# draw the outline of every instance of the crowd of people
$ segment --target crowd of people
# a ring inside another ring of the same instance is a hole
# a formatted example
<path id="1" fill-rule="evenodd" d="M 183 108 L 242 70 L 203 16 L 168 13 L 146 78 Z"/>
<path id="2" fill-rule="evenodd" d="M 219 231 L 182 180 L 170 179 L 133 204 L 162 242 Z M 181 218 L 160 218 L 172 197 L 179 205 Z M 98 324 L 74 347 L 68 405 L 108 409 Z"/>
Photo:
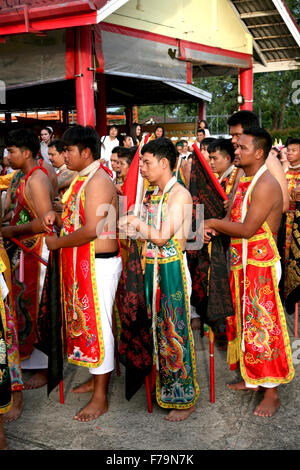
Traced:
<path id="1" fill-rule="evenodd" d="M 119 288 L 131 266 L 127 261 L 130 247 L 137 243 L 137 265 L 142 267 L 145 322 L 138 333 L 151 345 L 150 367 L 154 367 L 157 405 L 168 410 L 167 421 L 186 420 L 195 409 L 199 392 L 193 336 L 193 331 L 202 331 L 210 305 L 224 300 L 227 310 L 219 323 L 209 323 L 216 337 L 220 337 L 227 347 L 227 358 L 230 368 L 240 367 L 241 381 L 227 386 L 233 390 L 261 390 L 265 394 L 253 412 L 260 417 L 271 417 L 280 407 L 278 385 L 292 381 L 294 372 L 283 303 L 296 293 L 299 285 L 297 250 L 293 250 L 293 230 L 300 213 L 300 139 L 291 139 L 281 148 L 274 147 L 270 134 L 260 127 L 257 116 L 251 111 L 238 111 L 228 119 L 230 139 L 211 137 L 205 121 L 201 122 L 193 145 L 185 139 L 179 139 L 176 144 L 166 137 L 163 126 L 158 126 L 153 133 L 145 134 L 140 124 L 133 124 L 128 135 L 119 136 L 117 126 L 111 126 L 107 136 L 100 137 L 91 127 L 72 126 L 58 139 L 54 139 L 53 130 L 48 127 L 41 130 L 41 143 L 34 130 L 17 129 L 10 132 L 6 141 L 7 157 L 4 165 L 13 170 L 5 175 L 6 193 L 3 210 L 0 250 L 0 450 L 7 447 L 2 424 L 20 418 L 23 405 L 23 391 L 44 386 L 48 380 L 48 357 L 47 350 L 49 303 L 49 266 L 55 253 L 59 254 L 59 279 L 65 356 L 70 363 L 88 368 L 91 375 L 88 381 L 72 390 L 76 394 L 91 392 L 91 400 L 73 417 L 80 422 L 95 420 L 108 410 L 107 390 L 115 359 L 114 314 L 119 309 L 120 326 L 129 324 L 123 313 L 122 304 L 128 304 L 131 292 L 122 293 Z M 203 247 L 193 254 L 188 247 L 196 200 L 204 204 Z M 139 158 L 139 172 L 136 181 L 141 180 L 143 189 L 139 200 L 136 186 L 126 184 L 135 158 Z M 131 190 L 135 195 L 135 205 L 119 216 L 120 197 L 130 195 Z M 24 384 L 22 369 L 35 372 Z M 214 295 L 214 287 L 222 283 L 221 299 Z M 210 204 L 220 212 L 206 211 Z M 293 306 L 299 300 L 293 296 Z"/>

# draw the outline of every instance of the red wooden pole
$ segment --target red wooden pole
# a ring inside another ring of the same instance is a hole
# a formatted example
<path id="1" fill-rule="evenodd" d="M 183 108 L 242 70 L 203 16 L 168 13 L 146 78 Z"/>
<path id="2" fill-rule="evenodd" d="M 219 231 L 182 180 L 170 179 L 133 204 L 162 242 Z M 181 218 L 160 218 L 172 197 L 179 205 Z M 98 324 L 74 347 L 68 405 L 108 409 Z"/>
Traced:
<path id="1" fill-rule="evenodd" d="M 210 328 L 209 333 L 209 344 L 210 364 L 210 401 L 211 403 L 215 403 L 215 384 L 214 365 L 214 334 Z"/>
<path id="2" fill-rule="evenodd" d="M 64 404 L 64 395 L 63 384 L 63 380 L 61 380 L 61 382 L 59 384 L 60 399 L 60 403 L 63 404 Z"/>
<path id="3" fill-rule="evenodd" d="M 152 413 L 152 402 L 151 389 L 151 385 L 152 371 L 150 374 L 145 377 L 146 394 L 147 396 L 148 412 L 151 413 Z"/>
<path id="4" fill-rule="evenodd" d="M 90 26 L 82 26 L 76 28 L 76 39 L 75 62 L 75 74 L 76 96 L 77 118 L 77 123 L 84 126 L 90 126 L 95 127 L 95 116 L 94 93 L 94 79 L 92 53 L 92 34 Z"/>
<path id="5" fill-rule="evenodd" d="M 47 262 L 29 249 L 15 238 L 13 237 L 9 239 L 18 246 L 25 252 L 28 254 L 29 254 L 36 258 L 38 261 L 46 266 L 47 266 Z"/>

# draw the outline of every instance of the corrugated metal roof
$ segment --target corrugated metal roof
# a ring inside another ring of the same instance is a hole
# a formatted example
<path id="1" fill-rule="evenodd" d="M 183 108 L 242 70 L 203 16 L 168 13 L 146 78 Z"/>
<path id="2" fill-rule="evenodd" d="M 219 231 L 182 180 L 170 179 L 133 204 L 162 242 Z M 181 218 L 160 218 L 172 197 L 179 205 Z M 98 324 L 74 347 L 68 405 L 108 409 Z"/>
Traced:
<path id="1" fill-rule="evenodd" d="M 282 70 L 300 67 L 300 30 L 288 9 L 284 1 L 280 0 L 232 0 L 231 3 L 246 28 L 253 38 L 254 42 L 254 51 L 253 55 L 254 61 L 254 71 L 263 71 L 264 69 L 277 70 Z"/>

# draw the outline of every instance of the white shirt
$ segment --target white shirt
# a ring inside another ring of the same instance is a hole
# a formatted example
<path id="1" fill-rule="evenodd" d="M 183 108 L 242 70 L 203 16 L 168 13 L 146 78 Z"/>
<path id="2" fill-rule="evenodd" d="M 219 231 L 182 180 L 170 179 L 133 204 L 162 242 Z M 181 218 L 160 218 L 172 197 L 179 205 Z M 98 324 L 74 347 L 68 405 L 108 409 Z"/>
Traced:
<path id="1" fill-rule="evenodd" d="M 101 137 L 101 158 L 102 158 L 106 161 L 107 165 L 110 170 L 112 169 L 110 159 L 112 151 L 114 147 L 119 146 L 119 140 L 115 137 L 112 141 L 109 136 L 105 136 Z"/>

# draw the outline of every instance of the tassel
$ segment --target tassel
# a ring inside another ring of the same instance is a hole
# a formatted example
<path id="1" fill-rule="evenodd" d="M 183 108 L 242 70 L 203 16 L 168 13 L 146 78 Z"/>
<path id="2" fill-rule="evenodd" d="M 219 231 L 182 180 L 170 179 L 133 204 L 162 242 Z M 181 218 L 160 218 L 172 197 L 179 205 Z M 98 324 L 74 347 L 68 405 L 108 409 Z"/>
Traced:
<path id="1" fill-rule="evenodd" d="M 230 370 L 235 370 L 237 369 L 237 365 L 239 361 L 240 351 L 238 339 L 237 338 L 232 341 L 228 341 L 227 352 L 227 361 L 229 365 Z"/>
<path id="2" fill-rule="evenodd" d="M 22 249 L 20 255 L 19 272 L 19 282 L 22 283 L 24 282 L 24 253 Z"/>
<path id="3" fill-rule="evenodd" d="M 146 240 L 143 244 L 141 256 L 141 264 L 143 276 L 145 274 L 146 262 L 146 254 L 147 244 Z"/>

